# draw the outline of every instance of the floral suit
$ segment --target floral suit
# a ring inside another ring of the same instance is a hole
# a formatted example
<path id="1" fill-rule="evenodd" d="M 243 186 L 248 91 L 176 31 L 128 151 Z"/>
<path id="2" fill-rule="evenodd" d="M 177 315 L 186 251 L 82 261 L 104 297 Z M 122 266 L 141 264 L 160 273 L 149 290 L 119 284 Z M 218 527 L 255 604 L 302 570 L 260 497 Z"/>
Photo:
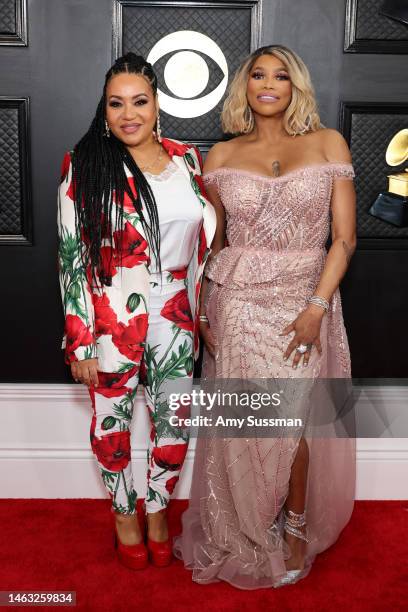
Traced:
<path id="1" fill-rule="evenodd" d="M 171 414 L 166 395 L 166 382 L 176 379 L 185 393 L 187 383 L 192 384 L 193 358 L 198 356 L 198 303 L 203 271 L 216 225 L 215 210 L 206 198 L 201 178 L 202 162 L 197 147 L 163 138 L 163 146 L 174 163 L 185 173 L 202 207 L 202 223 L 192 257 L 186 268 L 162 273 L 160 283 L 149 269 L 150 259 L 149 246 L 139 218 L 130 199 L 125 193 L 123 229 L 114 232 L 113 245 L 101 245 L 102 267 L 100 275 L 109 281 L 100 289 L 93 285 L 90 268 L 84 269 L 80 256 L 82 242 L 75 229 L 75 209 L 73 199 L 71 154 L 64 157 L 58 205 L 59 257 L 60 283 L 65 316 L 64 345 L 66 363 L 97 357 L 99 386 L 90 388 L 93 411 L 91 427 L 91 443 L 106 487 L 112 499 L 114 510 L 125 513 L 134 513 L 136 497 L 132 482 L 130 431 L 134 399 L 139 381 L 145 383 L 145 395 L 152 425 L 148 455 L 148 486 L 146 504 L 148 512 L 154 512 L 165 506 L 178 478 L 187 449 L 188 431 L 170 426 L 169 418 Z M 126 169 L 130 188 L 135 193 L 134 179 Z"/>

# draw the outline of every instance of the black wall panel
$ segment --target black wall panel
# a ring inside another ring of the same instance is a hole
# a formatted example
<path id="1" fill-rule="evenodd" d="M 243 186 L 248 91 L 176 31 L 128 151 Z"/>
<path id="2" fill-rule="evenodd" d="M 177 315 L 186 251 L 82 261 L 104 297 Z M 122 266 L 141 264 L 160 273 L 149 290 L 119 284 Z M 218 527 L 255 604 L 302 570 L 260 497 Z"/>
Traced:
<path id="1" fill-rule="evenodd" d="M 360 240 L 361 247 L 369 244 L 375 248 L 389 247 L 408 248 L 408 228 L 399 228 L 384 222 L 370 215 L 368 211 L 380 192 L 386 191 L 388 187 L 387 175 L 397 172 L 403 172 L 406 164 L 393 167 L 388 166 L 385 159 L 385 152 L 392 137 L 408 125 L 408 104 L 360 103 L 345 102 L 341 104 L 340 115 L 341 130 L 349 143 L 353 157 L 356 176 L 355 182 L 357 195 L 357 235 L 359 239 L 368 239 L 406 238 L 394 244 L 388 241 L 382 240 L 370 241 Z"/>
<path id="2" fill-rule="evenodd" d="M 407 24 L 388 16 L 388 13 L 398 17 L 402 12 L 394 10 L 404 4 L 404 0 L 392 3 L 388 1 L 387 9 L 392 5 L 393 11 L 384 14 L 384 0 L 347 0 L 347 8 L 345 28 L 345 52 L 383 53 L 387 54 L 396 53 L 408 53 L 408 29 Z M 408 10 L 405 9 L 405 16 Z"/>
<path id="3" fill-rule="evenodd" d="M 28 47 L 6 46 L 0 47 L 0 96 L 11 98 L 30 98 L 29 141 L 27 145 L 27 159 L 31 158 L 32 203 L 32 246 L 25 244 L 5 244 L 0 240 L 0 275 L 1 367 L 0 381 L 5 382 L 62 382 L 71 381 L 60 350 L 63 321 L 57 274 L 56 196 L 62 159 L 65 151 L 71 149 L 90 123 L 102 90 L 104 75 L 111 62 L 112 20 L 112 1 L 107 0 L 30 0 L 27 9 L 29 43 Z M 5 185 L 0 185 L 2 194 Z"/>
<path id="4" fill-rule="evenodd" d="M 4 382 L 62 382 L 71 380 L 60 349 L 63 324 L 56 265 L 56 192 L 63 153 L 74 145 L 91 121 L 101 94 L 105 71 L 122 48 L 147 54 L 159 36 L 186 26 L 214 37 L 229 59 L 231 73 L 244 53 L 258 44 L 284 43 L 298 52 L 310 68 L 324 125 L 342 129 L 350 142 L 357 174 L 356 184 L 359 196 L 359 244 L 341 288 L 345 318 L 352 354 L 353 375 L 360 377 L 407 377 L 406 350 L 408 339 L 405 308 L 408 301 L 408 231 L 395 229 L 367 217 L 367 209 L 376 193 L 386 185 L 385 145 L 393 131 L 407 126 L 408 81 L 405 76 L 408 26 L 378 16 L 379 0 L 288 0 L 193 2 L 164 1 L 68 0 L 1 0 L 0 13 L 0 234 L 12 237 L 0 241 L 1 261 L 1 290 L 0 311 L 2 350 L 0 380 Z M 169 116 L 163 122 L 167 135 L 202 142 L 205 148 L 220 136 L 217 120 L 218 108 L 200 124 L 195 121 L 178 123 Z M 139 29 L 149 10 L 150 27 Z M 219 34 L 217 15 L 226 37 Z M 213 15 L 202 18 L 213 7 Z M 170 17 L 166 25 L 166 9 Z"/>
<path id="5" fill-rule="evenodd" d="M 0 5 L 0 45 L 15 46 L 26 46 L 28 43 L 27 20 L 27 0 L 1 0 Z"/>
<path id="6" fill-rule="evenodd" d="M 29 110 L 29 99 L 23 99 L 0 97 L 0 199 L 0 244 L 31 244 L 32 214 L 31 197 L 30 153 L 28 136 Z"/>

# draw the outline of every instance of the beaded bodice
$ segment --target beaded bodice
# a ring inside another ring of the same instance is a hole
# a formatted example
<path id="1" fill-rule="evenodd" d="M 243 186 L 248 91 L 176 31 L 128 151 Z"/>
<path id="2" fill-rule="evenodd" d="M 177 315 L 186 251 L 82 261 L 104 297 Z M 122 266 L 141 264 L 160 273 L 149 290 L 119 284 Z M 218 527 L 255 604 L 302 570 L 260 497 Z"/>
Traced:
<path id="1" fill-rule="evenodd" d="M 306 273 L 308 256 L 312 267 L 316 262 L 316 254 L 324 252 L 330 229 L 330 202 L 334 178 L 351 178 L 355 175 L 351 164 L 338 162 L 327 162 L 296 169 L 279 177 L 262 176 L 251 172 L 226 167 L 215 170 L 204 175 L 205 185 L 215 184 L 226 212 L 228 247 L 224 248 L 207 266 L 208 276 L 220 282 L 231 276 L 233 266 L 235 281 L 247 283 L 252 281 L 247 277 L 253 274 L 258 276 L 258 281 L 272 280 L 277 272 L 282 273 L 282 266 L 287 267 L 289 254 L 301 253 Z M 292 257 L 289 273 L 296 273 L 297 259 Z"/>

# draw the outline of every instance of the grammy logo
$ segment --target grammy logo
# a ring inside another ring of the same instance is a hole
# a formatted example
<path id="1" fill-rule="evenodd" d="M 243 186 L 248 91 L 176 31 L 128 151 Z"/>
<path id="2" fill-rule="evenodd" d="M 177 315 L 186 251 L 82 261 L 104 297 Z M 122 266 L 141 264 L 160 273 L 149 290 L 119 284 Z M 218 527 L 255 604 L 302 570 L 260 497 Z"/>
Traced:
<path id="1" fill-rule="evenodd" d="M 408 159 L 408 129 L 403 129 L 396 134 L 391 140 L 386 152 L 386 160 L 388 165 L 393 166 L 400 165 Z M 407 197 L 408 195 L 408 168 L 406 168 L 405 172 L 392 174 L 388 175 L 389 183 L 388 191 L 397 194 Z"/>
<path id="2" fill-rule="evenodd" d="M 400 172 L 388 175 L 388 191 L 379 194 L 376 200 L 369 210 L 371 215 L 398 227 L 408 227 L 408 167 L 404 172 Z M 408 158 L 408 129 L 403 129 L 393 136 L 387 148 L 386 155 L 386 161 L 389 166 L 397 166 L 405 162 Z"/>

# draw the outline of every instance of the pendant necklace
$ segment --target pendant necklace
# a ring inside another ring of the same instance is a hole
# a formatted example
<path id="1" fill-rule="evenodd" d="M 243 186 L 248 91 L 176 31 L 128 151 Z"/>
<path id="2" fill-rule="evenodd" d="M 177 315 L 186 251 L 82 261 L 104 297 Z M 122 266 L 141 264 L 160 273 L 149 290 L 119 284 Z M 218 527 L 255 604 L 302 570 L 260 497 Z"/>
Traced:
<path id="1" fill-rule="evenodd" d="M 279 160 L 275 160 L 274 162 L 273 160 L 272 167 L 273 177 L 278 177 L 280 174 L 280 164 Z"/>

